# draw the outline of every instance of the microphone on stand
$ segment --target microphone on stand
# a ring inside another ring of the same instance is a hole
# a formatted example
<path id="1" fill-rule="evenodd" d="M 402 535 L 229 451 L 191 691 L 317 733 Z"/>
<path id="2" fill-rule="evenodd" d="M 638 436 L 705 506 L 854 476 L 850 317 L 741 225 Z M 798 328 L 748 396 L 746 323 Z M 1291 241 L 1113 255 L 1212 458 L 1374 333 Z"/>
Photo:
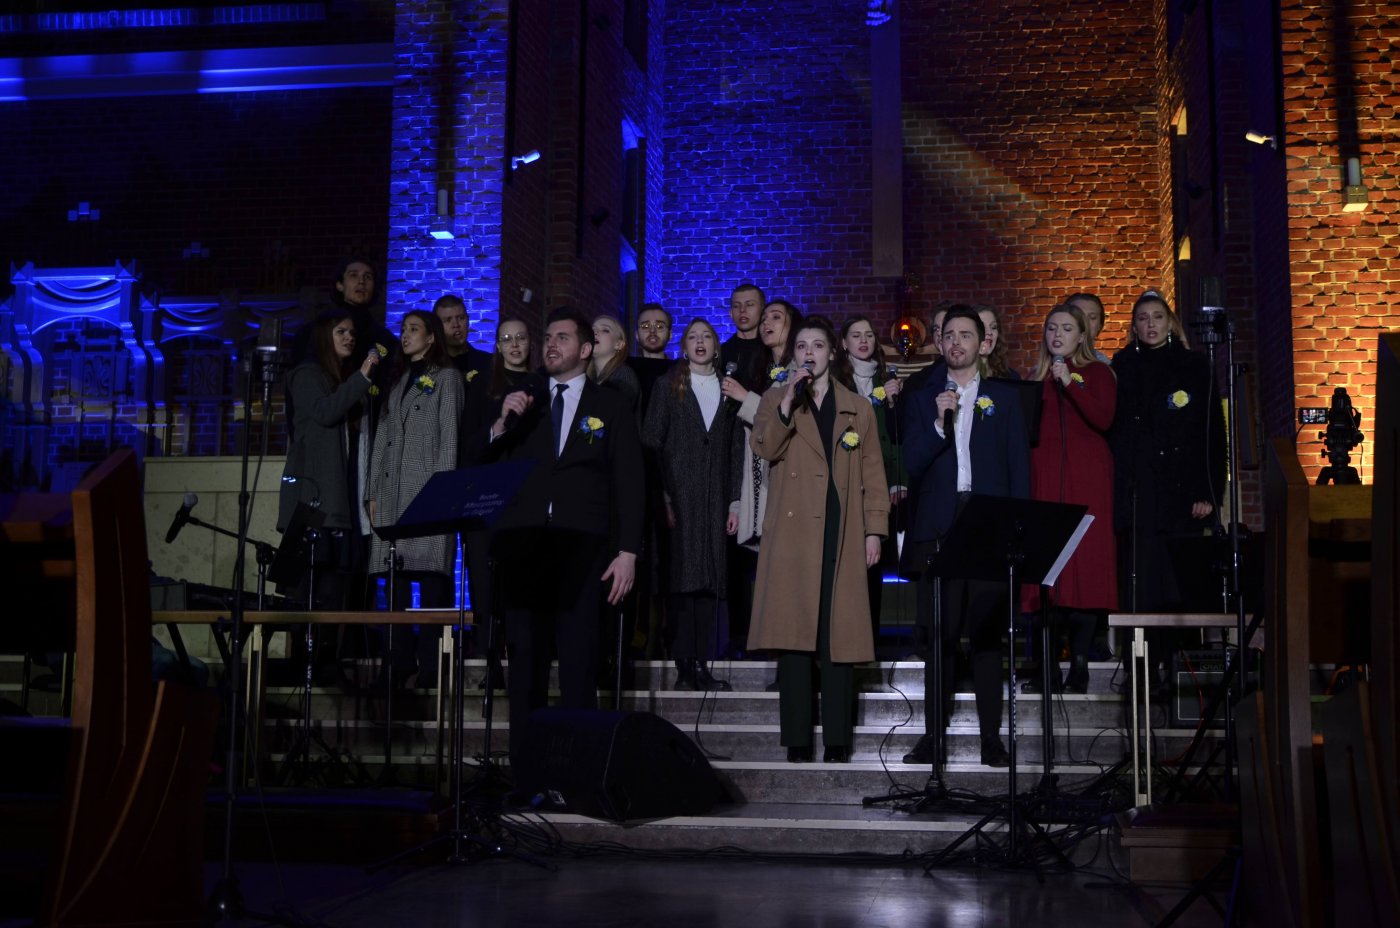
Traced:
<path id="1" fill-rule="evenodd" d="M 198 499 L 196 493 L 190 492 L 184 495 L 182 505 L 175 515 L 165 537 L 165 541 L 168 545 L 174 541 L 182 529 L 189 521 L 192 509 L 197 505 Z"/>

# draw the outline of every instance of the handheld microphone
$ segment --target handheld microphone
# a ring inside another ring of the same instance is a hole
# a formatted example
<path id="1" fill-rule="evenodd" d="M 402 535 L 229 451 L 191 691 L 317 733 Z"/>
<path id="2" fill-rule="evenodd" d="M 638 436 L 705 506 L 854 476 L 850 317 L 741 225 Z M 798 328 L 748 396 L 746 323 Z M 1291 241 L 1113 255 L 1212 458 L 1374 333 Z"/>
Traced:
<path id="1" fill-rule="evenodd" d="M 182 505 L 175 515 L 165 537 L 165 541 L 168 545 L 174 541 L 184 526 L 189 521 L 192 509 L 197 505 L 198 499 L 196 493 L 190 492 L 184 495 Z"/>
<path id="2" fill-rule="evenodd" d="M 951 439 L 953 435 L 953 426 L 955 414 L 955 408 L 950 408 L 945 410 L 944 419 L 944 436 Z M 945 391 L 956 392 L 958 388 L 956 382 L 950 379 L 945 383 Z"/>
<path id="3" fill-rule="evenodd" d="M 734 361 L 730 361 L 725 365 L 724 372 L 725 377 L 733 378 L 737 372 L 738 364 Z"/>
<path id="4" fill-rule="evenodd" d="M 1052 358 L 1052 366 L 1057 363 L 1063 363 L 1065 359 L 1063 356 L 1055 355 Z M 1052 380 L 1054 381 L 1055 385 L 1058 390 L 1063 390 L 1064 384 L 1057 379 L 1059 378 L 1052 376 Z"/>
<path id="5" fill-rule="evenodd" d="M 537 373 L 529 373 L 522 383 L 521 390 L 533 396 L 537 396 L 543 385 Z M 515 411 L 510 411 L 506 413 L 503 425 L 505 430 L 509 430 L 515 426 L 519 417 Z"/>
<path id="6" fill-rule="evenodd" d="M 794 399 L 802 396 L 810 382 L 811 378 L 797 382 L 794 388 Z M 814 361 L 809 360 L 802 363 L 801 367 L 806 370 L 811 372 L 814 368 Z"/>

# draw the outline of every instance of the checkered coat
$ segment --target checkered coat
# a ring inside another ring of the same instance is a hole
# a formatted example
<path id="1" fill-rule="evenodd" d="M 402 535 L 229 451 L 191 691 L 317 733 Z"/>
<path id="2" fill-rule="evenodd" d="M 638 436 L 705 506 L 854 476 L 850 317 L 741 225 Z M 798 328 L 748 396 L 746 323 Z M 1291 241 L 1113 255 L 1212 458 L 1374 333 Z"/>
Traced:
<path id="1" fill-rule="evenodd" d="M 431 391 L 426 391 L 404 373 L 390 392 L 381 411 L 373 446 L 365 497 L 376 502 L 375 526 L 393 525 L 434 473 L 457 467 L 458 428 L 465 392 L 463 376 L 452 367 L 430 369 L 426 375 L 434 381 Z M 405 570 L 432 571 L 451 576 L 455 559 L 455 536 L 445 535 L 400 540 L 397 549 Z M 387 572 L 388 543 L 374 535 L 371 548 L 370 572 Z"/>

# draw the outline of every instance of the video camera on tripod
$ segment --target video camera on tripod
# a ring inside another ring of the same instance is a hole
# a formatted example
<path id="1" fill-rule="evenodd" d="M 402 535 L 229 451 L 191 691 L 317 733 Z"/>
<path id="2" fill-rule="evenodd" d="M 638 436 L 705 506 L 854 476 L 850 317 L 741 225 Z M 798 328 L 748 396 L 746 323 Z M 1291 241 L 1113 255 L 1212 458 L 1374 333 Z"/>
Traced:
<path id="1" fill-rule="evenodd" d="M 1350 451 L 1362 442 L 1364 436 L 1359 427 L 1362 415 L 1353 408 L 1345 387 L 1338 387 L 1334 389 L 1326 420 L 1326 430 L 1318 435 L 1324 446 L 1328 465 L 1319 472 L 1316 483 L 1321 486 L 1330 482 L 1337 485 L 1356 485 L 1361 483 L 1358 471 L 1350 465 Z"/>

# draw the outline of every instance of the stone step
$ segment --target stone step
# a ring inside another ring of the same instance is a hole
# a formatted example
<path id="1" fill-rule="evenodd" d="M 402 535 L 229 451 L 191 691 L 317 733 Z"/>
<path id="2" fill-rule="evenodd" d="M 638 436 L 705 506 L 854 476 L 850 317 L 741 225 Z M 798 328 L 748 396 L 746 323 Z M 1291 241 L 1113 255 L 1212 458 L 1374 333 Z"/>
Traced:
<path id="1" fill-rule="evenodd" d="M 711 759 L 786 765 L 786 749 L 780 745 L 778 725 L 704 725 L 684 731 Z M 1125 731 L 1073 728 L 1055 730 L 1055 764 L 1110 766 L 1127 756 L 1131 747 Z M 379 763 L 384 750 L 384 724 L 358 720 L 343 720 L 334 722 L 314 721 L 314 731 L 332 748 L 344 750 L 366 763 Z M 898 764 L 919 739 L 923 729 L 909 726 L 894 730 L 879 726 L 856 726 L 852 762 Z M 394 724 L 394 752 L 408 764 L 414 756 L 433 762 L 440 736 L 437 724 L 430 721 L 407 721 Z M 980 766 L 980 735 L 975 720 L 950 726 L 947 741 L 951 763 Z M 300 734 L 300 720 L 277 720 L 265 722 L 263 748 L 276 754 L 289 748 Z M 1154 755 L 1175 756 L 1187 746 L 1193 733 L 1190 729 L 1166 729 L 1154 732 Z M 1041 766 L 1042 742 L 1039 727 L 1022 729 L 1017 739 L 1019 760 Z M 484 748 L 485 724 L 479 721 L 466 724 L 464 750 L 467 757 L 478 757 Z M 509 731 L 505 725 L 492 725 L 492 754 L 504 752 L 509 742 Z M 822 753 L 821 727 L 814 732 L 815 752 Z M 1001 733 L 1004 743 L 1009 738 L 1005 726 Z M 788 765 L 796 771 L 806 765 Z M 446 746 L 448 732 L 443 732 L 443 742 Z"/>
<path id="2" fill-rule="evenodd" d="M 779 694 L 742 691 L 711 693 L 627 690 L 621 703 L 624 710 L 652 712 L 683 728 L 696 723 L 764 724 L 778 718 Z M 1067 718 L 1074 727 L 1115 728 L 1127 725 L 1127 706 L 1123 697 L 1107 694 L 1065 695 L 1053 696 L 1051 703 L 1056 726 L 1063 725 Z M 863 725 L 923 725 L 925 703 L 919 693 L 863 692 L 857 695 L 856 723 Z M 312 718 L 330 720 L 360 718 L 382 720 L 386 703 L 380 693 L 347 694 L 332 688 L 312 687 Z M 403 690 L 394 694 L 392 709 L 394 719 L 423 720 L 436 718 L 436 697 L 432 690 Z M 301 717 L 303 693 L 300 687 L 269 687 L 264 711 L 268 717 Z M 1018 692 L 1016 702 L 1019 727 L 1039 726 L 1042 713 L 1041 697 Z M 955 693 L 950 722 L 975 715 L 975 700 L 970 692 Z M 469 690 L 465 700 L 467 721 L 484 718 L 483 690 Z M 498 689 L 493 702 L 493 716 L 499 721 L 508 717 L 509 699 Z M 612 708 L 612 693 L 603 690 L 599 695 L 599 706 Z M 1154 728 L 1165 724 L 1165 713 L 1159 705 L 1154 712 Z M 557 692 L 551 692 L 551 700 L 557 700 Z"/>

